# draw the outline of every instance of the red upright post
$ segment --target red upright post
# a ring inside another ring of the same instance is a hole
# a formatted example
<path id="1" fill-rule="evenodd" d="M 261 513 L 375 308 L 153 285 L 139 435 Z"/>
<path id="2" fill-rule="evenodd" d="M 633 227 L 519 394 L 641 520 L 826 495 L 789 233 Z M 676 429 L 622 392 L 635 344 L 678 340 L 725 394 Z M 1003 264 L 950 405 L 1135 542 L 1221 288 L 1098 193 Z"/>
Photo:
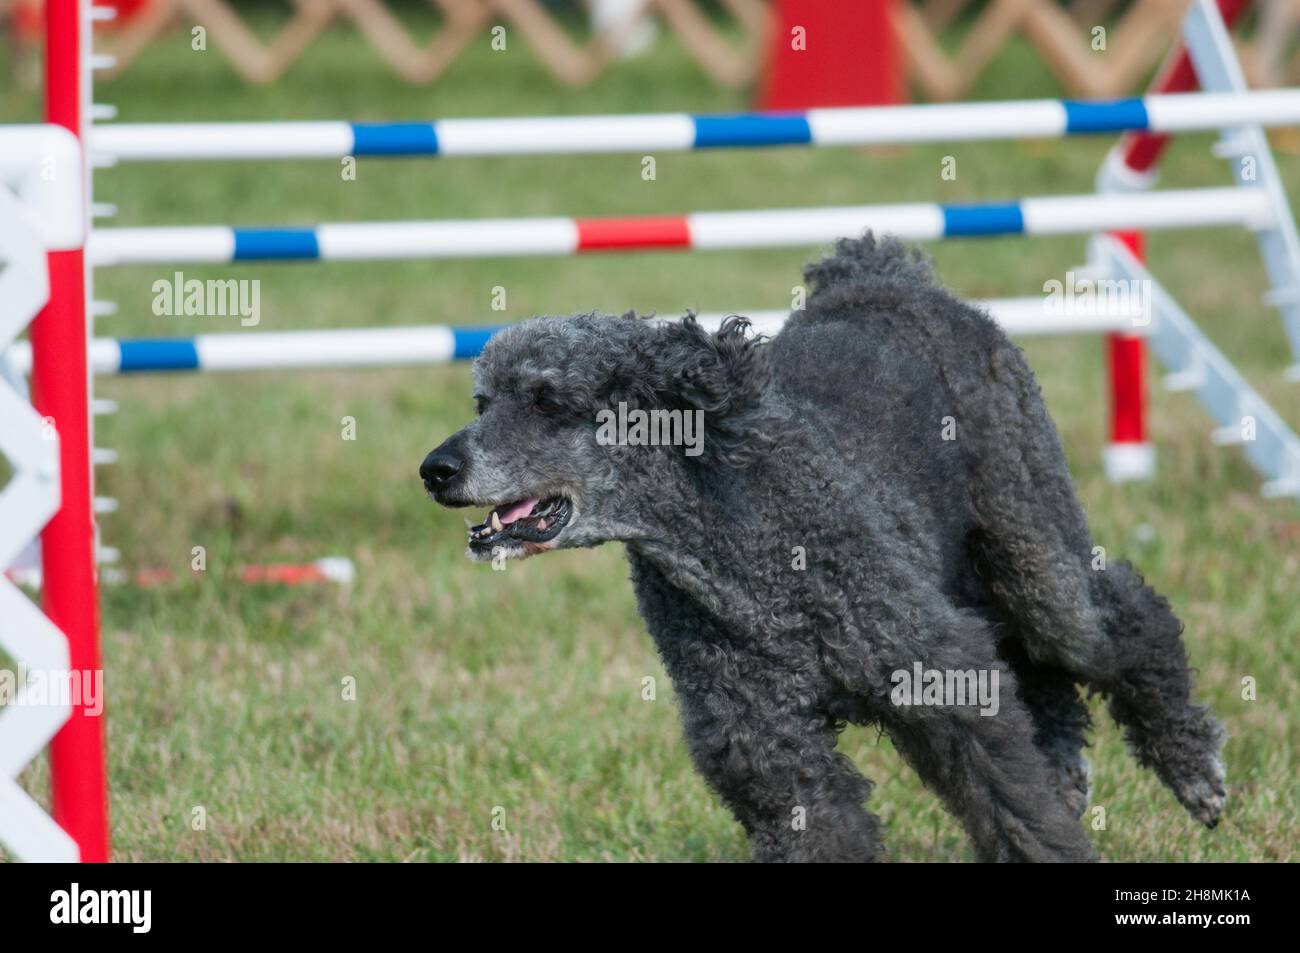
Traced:
<path id="1" fill-rule="evenodd" d="M 42 533 L 43 610 L 68 638 L 72 671 L 98 672 L 101 667 L 98 620 L 88 369 L 88 336 L 84 251 L 78 249 L 48 252 L 50 299 L 32 325 L 33 362 L 32 379 L 33 401 L 39 413 L 52 420 L 60 441 L 61 507 Z M 102 862 L 108 860 L 108 829 L 103 717 L 88 714 L 84 697 L 73 697 L 70 719 L 51 743 L 53 817 L 79 844 L 82 862 Z M 46 7 L 46 119 L 82 137 L 83 79 L 81 0 L 48 0 Z"/>
<path id="2" fill-rule="evenodd" d="M 1107 470 L 1112 479 L 1119 480 L 1151 477 L 1154 466 L 1154 456 L 1147 432 L 1147 413 L 1146 346 L 1142 337 L 1114 332 L 1106 338 L 1110 380 L 1110 435 L 1106 456 Z M 1110 175 L 1118 183 L 1130 188 L 1147 188 L 1154 179 L 1155 169 L 1171 138 L 1168 134 L 1139 132 L 1126 134 L 1108 162 Z M 1160 94 L 1190 92 L 1199 87 L 1195 67 L 1185 46 L 1180 44 L 1165 62 L 1151 88 L 1151 92 Z M 1229 28 L 1250 0 L 1218 0 L 1217 7 Z M 1144 256 L 1143 234 L 1139 232 L 1122 232 L 1114 234 L 1140 261 Z"/>
<path id="3" fill-rule="evenodd" d="M 1110 441 L 1107 451 L 1107 468 L 1112 479 L 1118 480 L 1151 477 L 1154 458 L 1147 430 L 1147 350 L 1142 336 L 1119 333 L 1107 335 L 1107 353 L 1110 384 Z M 1114 235 L 1141 261 L 1144 254 L 1143 234 L 1139 232 L 1124 232 Z"/>
<path id="4" fill-rule="evenodd" d="M 1127 133 L 1120 145 L 1124 166 L 1141 175 L 1149 175 L 1158 163 L 1164 149 L 1172 138 L 1169 134 L 1149 133 Z M 1160 94 L 1190 92 L 1195 91 L 1199 85 L 1194 65 L 1186 48 L 1180 44 L 1164 64 L 1152 85 L 1151 92 Z M 1217 6 L 1226 26 L 1231 28 L 1237 18 L 1249 4 L 1249 0 L 1218 0 Z"/>

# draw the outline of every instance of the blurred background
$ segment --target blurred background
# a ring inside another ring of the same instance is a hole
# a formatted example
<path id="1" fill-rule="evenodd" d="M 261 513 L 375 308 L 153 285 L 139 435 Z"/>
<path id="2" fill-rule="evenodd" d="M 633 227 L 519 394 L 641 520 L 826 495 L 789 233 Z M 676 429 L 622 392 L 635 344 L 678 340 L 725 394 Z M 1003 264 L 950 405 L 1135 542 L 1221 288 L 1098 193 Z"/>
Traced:
<path id="1" fill-rule="evenodd" d="M 121 502 L 100 524 L 127 581 L 102 587 L 113 834 L 119 860 L 743 860 L 743 834 L 689 768 L 668 683 L 636 613 L 619 548 L 561 554 L 492 571 L 464 560 L 462 515 L 433 508 L 415 475 L 423 454 L 472 415 L 467 367 L 398 370 L 113 378 L 95 386 L 121 410 L 97 421 L 98 441 L 120 457 L 98 471 L 99 492 Z M 380 120 L 780 108 L 867 102 L 1139 95 L 1174 40 L 1182 2 L 1023 1 L 839 4 L 704 0 L 409 0 L 121 0 L 119 21 L 96 28 L 97 99 L 126 121 L 343 119 Z M 1211 423 L 1191 397 L 1152 390 L 1156 481 L 1112 486 L 1100 470 L 1106 411 L 1101 339 L 1082 337 L 1024 342 L 1059 427 L 1097 538 L 1112 558 L 1132 557 L 1183 617 L 1202 688 L 1229 726 L 1230 811 L 1217 832 L 1198 829 L 1151 776 L 1136 769 L 1099 706 L 1093 797 L 1108 819 L 1093 839 L 1106 860 L 1293 860 L 1300 838 L 1296 709 L 1300 704 L 1300 514 L 1293 500 L 1261 500 L 1256 476 L 1236 451 L 1210 445 Z M 906 201 L 955 202 L 1088 192 L 1112 137 L 861 149 L 781 149 L 660 154 L 650 181 L 638 155 L 360 161 L 351 180 L 335 161 L 139 164 L 96 170 L 95 200 L 116 205 L 114 224 L 306 225 L 328 221 L 631 214 Z M 152 336 L 435 323 L 486 324 L 572 311 L 739 311 L 786 307 L 814 249 L 602 255 L 568 259 L 189 266 L 184 277 L 260 279 L 261 326 L 242 330 L 237 317 L 155 317 L 152 285 L 174 268 L 134 267 L 99 271 L 95 297 L 118 302 L 99 335 Z M 1288 351 L 1278 316 L 1259 301 L 1266 281 L 1254 240 L 1241 230 L 1152 233 L 1147 246 L 1152 271 L 1292 426 L 1300 430 L 1300 390 L 1282 379 Z M 849 729 L 841 746 L 879 784 L 871 805 L 887 820 L 892 853 L 904 860 L 970 859 L 961 831 L 875 732 Z M 943 281 L 970 298 L 1034 294 L 1084 260 L 1084 238 L 963 240 L 929 246 Z M 40 3 L 0 1 L 0 123 L 40 120 Z M 1254 85 L 1294 83 L 1296 2 L 1259 3 L 1237 31 Z M 352 584 L 266 585 L 242 581 L 239 566 L 346 556 L 357 568 Z M 1179 138 L 1164 159 L 1161 185 L 1182 188 L 1230 182 L 1206 135 Z M 836 67 L 831 79 L 803 73 L 788 54 L 791 18 L 840 26 L 809 32 L 809 52 L 823 39 Z M 1294 204 L 1300 197 L 1294 129 L 1272 137 Z M 1258 700 L 1242 699 L 1242 678 L 1257 679 Z M 190 572 L 195 546 L 207 553 L 206 571 Z M 45 788 L 39 764 L 25 778 L 31 791 Z M 951 155 L 957 177 L 939 175 Z"/>

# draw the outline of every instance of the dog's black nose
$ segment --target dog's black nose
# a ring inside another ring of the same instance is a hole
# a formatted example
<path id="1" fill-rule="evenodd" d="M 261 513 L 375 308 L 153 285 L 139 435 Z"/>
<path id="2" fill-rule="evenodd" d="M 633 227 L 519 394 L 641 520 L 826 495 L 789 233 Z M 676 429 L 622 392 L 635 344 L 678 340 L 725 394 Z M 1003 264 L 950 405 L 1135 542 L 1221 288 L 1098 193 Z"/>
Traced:
<path id="1" fill-rule="evenodd" d="M 464 465 L 464 461 L 456 454 L 440 448 L 427 455 L 420 467 L 419 472 L 423 480 L 430 486 L 438 486 L 451 480 L 460 472 Z"/>

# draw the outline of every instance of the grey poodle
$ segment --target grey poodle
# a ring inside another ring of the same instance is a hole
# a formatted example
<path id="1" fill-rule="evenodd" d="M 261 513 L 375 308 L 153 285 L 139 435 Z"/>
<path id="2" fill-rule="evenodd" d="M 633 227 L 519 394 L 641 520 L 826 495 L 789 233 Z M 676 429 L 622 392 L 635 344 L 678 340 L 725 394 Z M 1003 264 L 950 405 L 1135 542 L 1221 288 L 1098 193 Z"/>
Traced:
<path id="1" fill-rule="evenodd" d="M 1089 800 L 1089 767 L 1082 754 L 1090 719 L 1079 688 L 1104 694 L 1136 760 L 1154 770 L 1195 819 L 1214 827 L 1224 804 L 1221 727 L 1207 709 L 1191 702 L 1192 681 L 1177 617 L 1131 566 L 1099 559 L 1058 439 L 1024 355 L 984 313 L 957 300 L 937 284 L 926 261 L 897 242 L 869 237 L 838 242 L 834 254 L 807 268 L 808 301 L 769 342 L 732 317 L 711 335 L 691 319 L 659 323 L 632 316 L 539 317 L 494 335 L 473 369 L 478 418 L 427 455 L 419 471 L 427 489 L 443 506 L 492 508 L 469 533 L 469 556 L 488 561 L 619 540 L 625 544 L 639 606 L 679 698 L 686 740 L 695 765 L 748 833 L 756 860 L 863 861 L 882 858 L 880 820 L 864 807 L 873 786 L 835 746 L 845 723 L 877 725 L 967 830 L 981 861 L 1082 861 L 1094 856 L 1079 819 Z M 965 678 L 990 676 L 999 696 L 990 712 L 946 691 Z M 927 690 L 914 695 L 898 688 L 924 670 Z M 659 417 L 611 436 L 615 408 L 621 423 Z"/>

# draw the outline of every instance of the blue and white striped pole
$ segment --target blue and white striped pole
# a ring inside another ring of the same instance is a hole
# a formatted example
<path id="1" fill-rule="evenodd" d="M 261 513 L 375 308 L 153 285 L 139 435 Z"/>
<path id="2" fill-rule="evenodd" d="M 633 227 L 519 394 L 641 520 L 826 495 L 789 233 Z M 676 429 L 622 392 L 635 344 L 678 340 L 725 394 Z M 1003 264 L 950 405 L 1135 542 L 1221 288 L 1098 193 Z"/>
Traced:
<path id="1" fill-rule="evenodd" d="M 780 146 L 858 146 L 977 140 L 1043 138 L 1128 131 L 1184 133 L 1251 124 L 1272 126 L 1300 124 L 1300 90 L 1287 89 L 1229 94 L 1173 94 L 1100 102 L 1049 100 L 817 109 L 795 113 L 754 113 L 727 115 L 660 114 L 521 118 L 482 118 L 376 123 L 338 121 L 129 124 L 96 125 L 91 136 L 92 150 L 105 161 L 338 158 L 345 156 L 483 156 L 649 152 Z"/>
<path id="2" fill-rule="evenodd" d="M 186 337 L 125 339 L 97 338 L 91 344 L 90 364 L 97 375 L 191 371 L 220 372 L 382 367 L 440 364 L 474 358 L 500 326 L 455 327 L 430 325 L 398 327 L 208 334 Z M 1151 314 L 1136 300 L 1128 302 L 1128 309 L 1115 307 L 1095 313 L 1059 314 L 1050 309 L 1044 296 L 971 302 L 988 313 L 1009 334 L 1016 336 L 1087 334 L 1121 330 L 1131 333 L 1148 333 Z M 784 311 L 762 310 L 744 313 L 757 333 L 776 335 L 788 316 Z M 14 374 L 26 374 L 30 367 L 30 346 L 20 341 L 0 356 Z M 707 314 L 697 318 L 704 327 L 715 330 L 727 315 Z"/>

